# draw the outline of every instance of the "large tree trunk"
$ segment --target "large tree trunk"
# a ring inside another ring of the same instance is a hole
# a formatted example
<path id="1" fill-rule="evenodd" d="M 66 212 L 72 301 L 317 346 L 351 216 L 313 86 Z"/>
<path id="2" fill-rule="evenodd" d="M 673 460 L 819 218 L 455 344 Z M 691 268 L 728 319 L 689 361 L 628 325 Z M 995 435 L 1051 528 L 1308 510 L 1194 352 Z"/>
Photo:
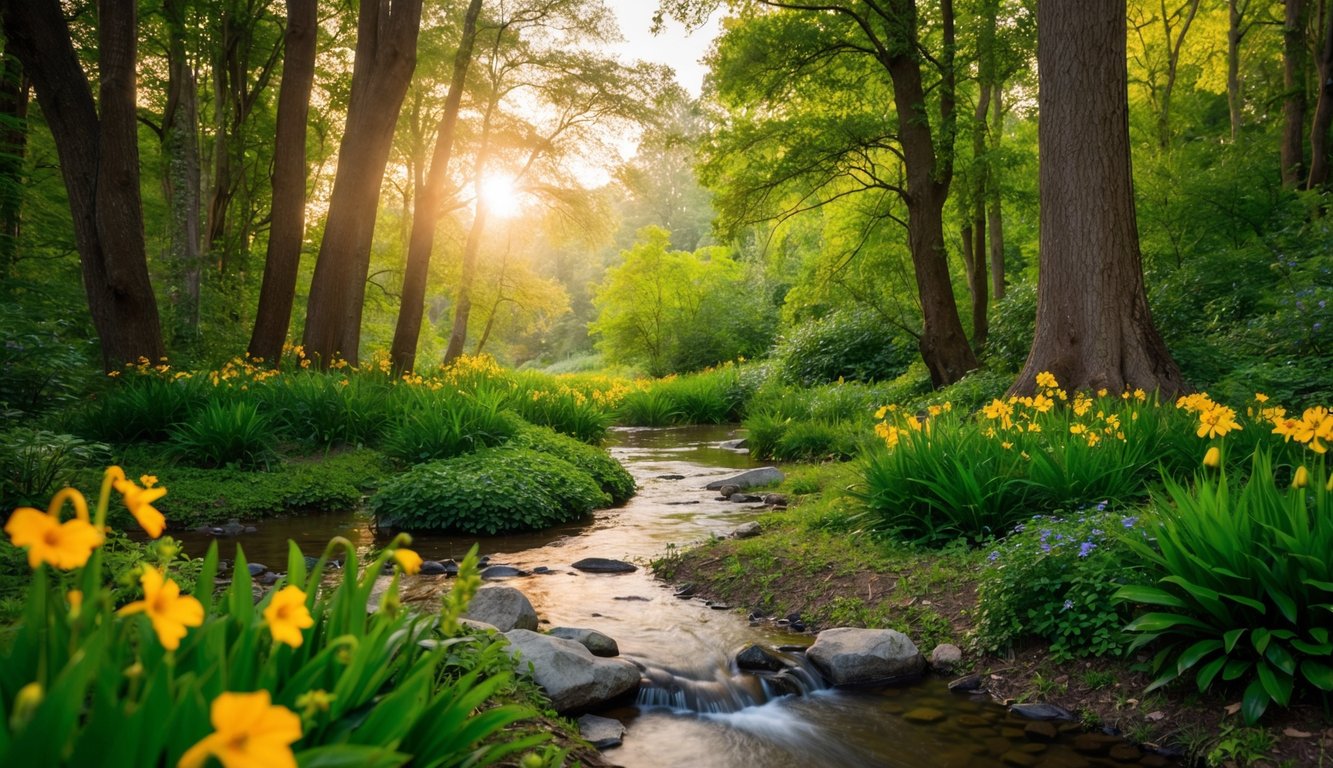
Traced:
<path id="1" fill-rule="evenodd" d="M 272 180 L 272 212 L 264 273 L 255 323 L 248 351 L 250 358 L 259 358 L 277 367 L 289 328 L 304 232 L 306 192 L 306 126 L 316 58 L 317 0 L 287 0 L 288 19 L 284 45 L 283 75 L 280 87 L 275 142 L 275 159 Z"/>
<path id="2" fill-rule="evenodd" d="M 952 3 L 947 0 L 941 4 L 946 53 L 944 80 L 940 89 L 942 150 L 937 157 L 922 80 L 921 67 L 914 44 L 898 46 L 881 61 L 891 76 L 906 178 L 909 244 L 923 317 L 923 329 L 919 341 L 920 352 L 936 388 L 952 383 L 979 365 L 962 328 L 949 274 L 943 231 L 943 210 L 952 176 L 953 101 L 952 60 Z M 909 0 L 897 0 L 891 5 L 909 39 L 915 40 L 917 19 L 915 4 Z"/>
<path id="3" fill-rule="evenodd" d="M 990 161 L 986 157 L 986 132 L 991 88 L 989 84 L 981 83 L 980 94 L 974 113 L 973 132 L 973 157 L 979 159 L 970 197 L 970 218 L 965 228 L 970 231 L 970 236 L 965 238 L 964 247 L 968 252 L 965 257 L 972 314 L 972 348 L 979 356 L 984 349 L 988 334 L 988 308 L 989 300 L 987 270 L 988 256 L 987 245 L 986 197 L 991 175 Z"/>
<path id="4" fill-rule="evenodd" d="M 364 0 L 360 11 L 351 96 L 325 231 L 317 259 L 308 303 L 304 340 L 307 354 L 313 356 L 321 367 L 340 356 L 355 364 L 359 354 L 360 324 L 378 199 L 398 114 L 415 65 L 417 36 L 420 26 L 421 0 Z"/>
<path id="5" fill-rule="evenodd" d="M 998 302 L 1005 297 L 1004 231 L 1000 184 L 994 161 L 990 165 L 992 171 L 987 191 L 990 265 L 993 298 Z M 1003 89 L 997 80 L 992 89 L 992 125 L 989 132 L 991 140 L 991 158 L 999 158 L 1004 126 L 1002 99 Z"/>
<path id="6" fill-rule="evenodd" d="M 1305 179 L 1303 135 L 1306 109 L 1305 69 L 1307 52 L 1305 41 L 1307 14 L 1305 0 L 1286 0 L 1283 33 L 1284 94 L 1283 113 L 1284 122 L 1280 147 L 1281 178 L 1284 186 L 1295 187 Z"/>
<path id="7" fill-rule="evenodd" d="M 467 336 L 467 329 L 472 305 L 471 290 L 475 280 L 476 260 L 487 217 L 487 209 L 480 194 L 480 175 L 484 169 L 484 153 L 477 165 L 477 196 L 476 213 L 465 245 L 460 274 L 454 305 L 454 317 L 449 341 L 444 358 L 445 363 L 451 362 L 463 354 Z"/>
<path id="8" fill-rule="evenodd" d="M 436 141 L 427 178 L 418 187 L 403 283 L 401 303 L 390 354 L 395 373 L 401 373 L 413 371 L 424 309 L 425 292 L 434 237 L 441 210 L 462 95 L 476 37 L 476 25 L 483 0 L 470 0 L 465 17 L 462 35 L 454 60 L 451 82 L 437 130 Z"/>
<path id="9" fill-rule="evenodd" d="M 1248 0 L 1228 0 L 1229 22 L 1227 37 L 1227 90 L 1230 124 L 1231 140 L 1234 144 L 1239 138 L 1242 122 L 1243 97 L 1240 74 L 1240 57 L 1241 45 L 1246 32 L 1243 22 L 1249 4 Z"/>
<path id="10" fill-rule="evenodd" d="M 1167 398 L 1187 388 L 1180 372 L 1154 327 L 1147 304 L 1134 210 L 1128 131 L 1125 0 L 1045 0 L 1038 5 L 1040 200 L 1040 259 L 1036 329 L 1032 351 L 1011 392 L 1032 392 L 1038 372 L 1051 371 L 1066 389 L 1132 389 L 1158 390 Z"/>
<path id="11" fill-rule="evenodd" d="M 163 183 L 170 219 L 168 258 L 179 281 L 174 291 L 174 334 L 177 339 L 192 339 L 198 335 L 200 315 L 200 280 L 202 265 L 201 240 L 201 192 L 197 108 L 197 84 L 194 72 L 187 57 L 185 42 L 185 0 L 164 0 L 163 11 L 168 30 L 168 93 L 162 128 L 162 140 L 165 163 Z"/>
<path id="12" fill-rule="evenodd" d="M 53 134 L 70 205 L 77 248 L 92 319 L 101 343 L 103 362 L 108 371 L 141 358 L 156 362 L 164 352 L 156 304 L 147 269 L 140 195 L 136 113 L 136 3 L 105 0 L 99 6 L 98 36 L 101 115 L 97 111 L 87 79 L 79 64 L 59 0 L 6 0 L 0 7 L 5 37 L 31 79 L 45 119 Z"/>
<path id="13" fill-rule="evenodd" d="M 1328 183 L 1330 161 L 1329 130 L 1333 120 L 1333 9 L 1325 2 L 1321 2 L 1319 8 L 1321 28 L 1320 46 L 1316 63 L 1319 86 L 1310 135 L 1310 169 L 1307 185 L 1311 190 Z"/>
<path id="14" fill-rule="evenodd" d="M 20 236 L 28 123 L 27 116 L 31 90 L 29 81 L 20 62 L 11 52 L 10 45 L 6 43 L 3 56 L 0 60 L 0 279 L 8 276 L 18 260 L 18 241 Z"/>

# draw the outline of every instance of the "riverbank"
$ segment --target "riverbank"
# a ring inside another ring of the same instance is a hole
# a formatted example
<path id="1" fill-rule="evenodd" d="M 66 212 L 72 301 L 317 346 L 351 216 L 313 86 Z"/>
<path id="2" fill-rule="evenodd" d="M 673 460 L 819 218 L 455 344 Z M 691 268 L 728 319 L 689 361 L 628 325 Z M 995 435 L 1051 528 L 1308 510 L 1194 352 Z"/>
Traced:
<path id="1" fill-rule="evenodd" d="M 1274 708 L 1257 727 L 1246 727 L 1239 715 L 1240 691 L 1227 697 L 1198 694 L 1192 685 L 1176 683 L 1145 695 L 1151 677 L 1136 669 L 1148 656 L 1057 659 L 1047 643 L 1027 639 L 1002 656 L 977 651 L 972 640 L 978 624 L 978 588 L 987 553 L 959 547 L 927 551 L 875 540 L 860 531 L 857 504 L 844 491 L 855 481 L 849 464 L 796 468 L 781 488 L 791 505 L 759 517 L 760 535 L 744 539 L 715 539 L 687 548 L 674 548 L 652 564 L 657 577 L 704 599 L 723 602 L 757 620 L 804 628 L 812 636 L 823 627 L 850 626 L 897 629 L 909 635 L 926 655 L 939 643 L 952 643 L 966 650 L 959 674 L 977 673 L 996 702 L 1047 702 L 1071 710 L 1088 729 L 1107 730 L 1148 748 L 1183 757 L 1196 765 L 1270 767 L 1323 766 L 1333 761 L 1333 730 L 1318 703 L 1297 703 L 1285 710 Z"/>

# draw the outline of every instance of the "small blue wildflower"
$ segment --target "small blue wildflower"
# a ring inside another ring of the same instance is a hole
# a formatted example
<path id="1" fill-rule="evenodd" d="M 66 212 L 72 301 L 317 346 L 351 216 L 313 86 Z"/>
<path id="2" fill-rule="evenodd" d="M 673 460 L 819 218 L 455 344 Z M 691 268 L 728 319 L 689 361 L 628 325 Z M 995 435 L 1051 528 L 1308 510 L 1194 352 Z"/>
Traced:
<path id="1" fill-rule="evenodd" d="M 1096 548 L 1096 544 L 1090 541 L 1086 541 L 1081 544 L 1078 555 L 1080 558 L 1084 558 L 1088 556 L 1092 550 Z"/>
<path id="2" fill-rule="evenodd" d="M 1014 533 L 1022 533 L 1026 526 L 1020 523 L 1015 526 L 1013 530 Z"/>
<path id="3" fill-rule="evenodd" d="M 1123 527 L 1128 528 L 1133 528 L 1136 524 L 1138 520 L 1138 517 L 1134 516 L 1122 518 L 1122 523 Z"/>
<path id="4" fill-rule="evenodd" d="M 1062 610 L 1065 611 L 1071 610 L 1074 606 L 1072 599 L 1066 599 L 1063 604 Z"/>
<path id="5" fill-rule="evenodd" d="M 1090 535 L 1096 537 L 1100 537 L 1104 535 L 1104 531 L 1098 528 L 1094 528 L 1090 531 Z"/>
<path id="6" fill-rule="evenodd" d="M 1044 539 L 1040 545 L 1043 552 L 1048 554 L 1051 550 L 1051 547 Z"/>
<path id="7" fill-rule="evenodd" d="M 1109 502 L 1107 500 L 1103 500 L 1096 505 L 1096 510 L 1100 512 L 1105 511 L 1107 507 Z"/>
<path id="8" fill-rule="evenodd" d="M 989 553 L 987 560 L 991 562 L 994 562 L 998 560 L 1000 556 L 1000 552 L 998 550 L 994 550 Z"/>

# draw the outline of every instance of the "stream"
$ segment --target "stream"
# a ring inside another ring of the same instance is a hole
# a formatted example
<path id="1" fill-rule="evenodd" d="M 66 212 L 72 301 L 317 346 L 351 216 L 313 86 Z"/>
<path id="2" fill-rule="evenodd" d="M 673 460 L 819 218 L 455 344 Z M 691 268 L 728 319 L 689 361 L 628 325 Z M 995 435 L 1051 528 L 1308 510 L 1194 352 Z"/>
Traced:
<path id="1" fill-rule="evenodd" d="M 729 532 L 762 514 L 755 506 L 721 501 L 703 485 L 755 465 L 746 453 L 720 448 L 719 443 L 735 436 L 730 426 L 612 430 L 609 450 L 637 478 L 639 493 L 623 507 L 596 512 L 592 520 L 531 534 L 491 537 L 415 535 L 411 547 L 428 560 L 460 559 L 475 542 L 494 564 L 507 564 L 529 571 L 544 566 L 551 572 L 504 580 L 526 594 L 546 627 L 589 627 L 615 638 L 623 655 L 647 669 L 646 676 L 664 685 L 642 690 L 637 703 L 598 714 L 618 719 L 629 728 L 622 745 L 605 751 L 608 761 L 628 768 L 735 768 L 884 767 L 997 768 L 1001 766 L 1081 767 L 1173 764 L 1098 734 L 1082 734 L 1068 724 L 1053 742 L 1024 731 L 1029 724 L 983 696 L 955 695 L 935 676 L 908 687 L 863 691 L 828 690 L 815 677 L 801 682 L 802 695 L 774 695 L 755 678 L 734 671 L 733 654 L 748 644 L 807 646 L 815 639 L 811 634 L 786 633 L 768 622 L 753 627 L 740 610 L 714 609 L 698 599 L 682 599 L 652 577 L 647 563 L 670 549 Z M 258 532 L 237 537 L 249 560 L 279 567 L 286 562 L 287 539 L 296 540 L 307 555 L 318 555 L 330 537 L 338 534 L 368 548 L 376 541 L 363 514 L 290 517 L 262 522 Z M 639 564 L 635 573 L 609 575 L 577 572 L 569 564 L 586 557 L 614 558 Z M 449 588 L 448 578 L 419 576 L 405 584 L 404 599 Z M 212 539 L 204 533 L 179 535 L 192 555 L 200 553 Z"/>

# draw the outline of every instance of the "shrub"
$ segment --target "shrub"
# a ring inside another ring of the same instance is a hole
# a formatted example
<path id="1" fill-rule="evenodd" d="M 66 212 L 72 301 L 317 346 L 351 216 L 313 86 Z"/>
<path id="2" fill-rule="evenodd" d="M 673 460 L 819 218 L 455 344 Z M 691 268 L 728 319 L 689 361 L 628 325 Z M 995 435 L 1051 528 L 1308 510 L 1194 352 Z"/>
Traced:
<path id="1" fill-rule="evenodd" d="M 542 381 L 529 373 L 516 378 L 519 385 L 504 399 L 505 406 L 531 423 L 552 428 L 556 431 L 590 444 L 601 443 L 613 417 L 610 407 L 602 399 L 587 396 L 579 389 L 558 385 L 553 381 Z"/>
<path id="2" fill-rule="evenodd" d="M 1051 656 L 1059 662 L 1077 656 L 1120 655 L 1129 641 L 1121 630 L 1129 616 L 1111 598 L 1136 560 L 1116 532 L 1135 523 L 1135 517 L 1107 511 L 1104 503 L 1091 508 L 1057 516 L 1037 516 L 1019 525 L 989 555 L 979 581 L 976 645 L 989 654 L 1006 651 L 1023 638 L 1036 637 L 1049 641 Z"/>
<path id="3" fill-rule="evenodd" d="M 1037 303 L 1037 293 L 1035 281 L 1028 280 L 1016 283 L 1007 287 L 1005 297 L 992 305 L 989 320 L 989 330 L 985 350 L 986 363 L 997 369 L 1013 371 L 1022 370 L 1033 342 Z"/>
<path id="4" fill-rule="evenodd" d="M 70 483 L 77 470 L 94 465 L 103 466 L 110 457 L 110 448 L 104 444 L 86 441 L 76 436 L 29 428 L 14 428 L 0 434 L 0 510 L 7 511 L 21 505 L 32 506 L 49 497 L 59 488 Z"/>
<path id="5" fill-rule="evenodd" d="M 103 393 L 77 420 L 80 433 L 103 441 L 114 442 L 148 441 L 155 442 L 167 440 L 176 426 L 185 422 L 207 401 L 206 383 L 191 377 L 173 378 L 151 372 L 127 373 L 124 380 Z"/>
<path id="6" fill-rule="evenodd" d="M 1251 475 L 1244 482 L 1229 478 L 1224 470 L 1214 476 L 1199 476 L 1191 487 L 1167 479 L 1165 492 L 1154 499 L 1152 514 L 1144 522 L 1145 537 L 1127 539 L 1144 564 L 1135 583 L 1116 592 L 1117 599 L 1160 609 L 1139 616 L 1125 628 L 1137 636 L 1132 647 L 1158 646 L 1152 664 L 1158 675 L 1150 690 L 1190 674 L 1200 691 L 1228 684 L 1243 688 L 1242 715 L 1252 725 L 1273 702 L 1286 707 L 1299 692 L 1333 692 L 1333 615 L 1329 610 L 1333 584 L 1333 497 L 1323 468 L 1312 474 L 1302 465 L 1292 475 L 1304 471 L 1304 481 L 1279 487 L 1268 452 L 1255 451 Z M 1333 432 L 1333 418 L 1329 418 L 1325 432 Z"/>
<path id="7" fill-rule="evenodd" d="M 680 423 L 683 419 L 683 415 L 674 401 L 664 390 L 654 387 L 646 390 L 637 390 L 627 394 L 622 400 L 618 413 L 619 422 L 631 426 L 641 426 L 645 427 L 664 426 Z"/>
<path id="8" fill-rule="evenodd" d="M 379 526 L 408 530 L 448 530 L 487 535 L 544 528 L 582 518 L 596 508 L 608 506 L 611 501 L 590 475 L 559 458 L 525 448 L 504 447 L 481 450 L 464 456 L 419 465 L 387 481 L 369 504 Z"/>
<path id="9" fill-rule="evenodd" d="M 744 397 L 748 391 L 736 366 L 730 363 L 717 368 L 681 377 L 673 376 L 652 381 L 644 388 L 629 392 L 623 396 L 619 411 L 620 421 L 630 426 L 662 426 L 678 424 L 719 424 L 737 420 L 745 405 Z"/>
<path id="10" fill-rule="evenodd" d="M 75 321 L 57 315 L 32 311 L 31 303 L 17 304 L 9 294 L 0 304 L 0 412 L 7 406 L 29 413 L 39 413 L 72 403 L 89 382 L 95 345 L 90 341 L 91 333 L 78 327 Z"/>
<path id="11" fill-rule="evenodd" d="M 171 453 L 184 463 L 207 468 L 230 466 L 246 469 L 266 467 L 276 459 L 271 421 L 254 403 L 243 401 L 228 403 L 214 401 L 209 403 L 188 422 L 174 429 L 171 438 Z"/>
<path id="12" fill-rule="evenodd" d="M 914 344 L 873 312 L 863 309 L 844 309 L 801 325 L 779 342 L 772 355 L 785 382 L 808 387 L 840 380 L 859 381 L 875 381 L 893 379 L 903 373 L 916 354 Z"/>
<path id="13" fill-rule="evenodd" d="M 388 430 L 382 448 L 385 454 L 403 463 L 412 464 L 450 457 L 502 443 L 511 437 L 516 425 L 501 407 L 503 398 L 497 395 L 475 396 L 446 390 L 434 391 L 417 389 L 406 393 L 407 402 L 404 412 Z"/>
<path id="14" fill-rule="evenodd" d="M 390 420 L 395 401 L 390 384 L 380 376 L 346 376 L 300 372 L 277 377 L 258 390 L 258 396 L 273 416 L 276 430 L 283 438 L 316 447 L 328 447 L 336 445 L 367 445 L 377 443 Z"/>
<path id="15" fill-rule="evenodd" d="M 507 445 L 533 450 L 563 459 L 590 475 L 604 492 L 608 494 L 615 505 L 623 504 L 636 493 L 636 481 L 623 466 L 603 449 L 589 445 L 545 427 L 524 426 Z"/>

